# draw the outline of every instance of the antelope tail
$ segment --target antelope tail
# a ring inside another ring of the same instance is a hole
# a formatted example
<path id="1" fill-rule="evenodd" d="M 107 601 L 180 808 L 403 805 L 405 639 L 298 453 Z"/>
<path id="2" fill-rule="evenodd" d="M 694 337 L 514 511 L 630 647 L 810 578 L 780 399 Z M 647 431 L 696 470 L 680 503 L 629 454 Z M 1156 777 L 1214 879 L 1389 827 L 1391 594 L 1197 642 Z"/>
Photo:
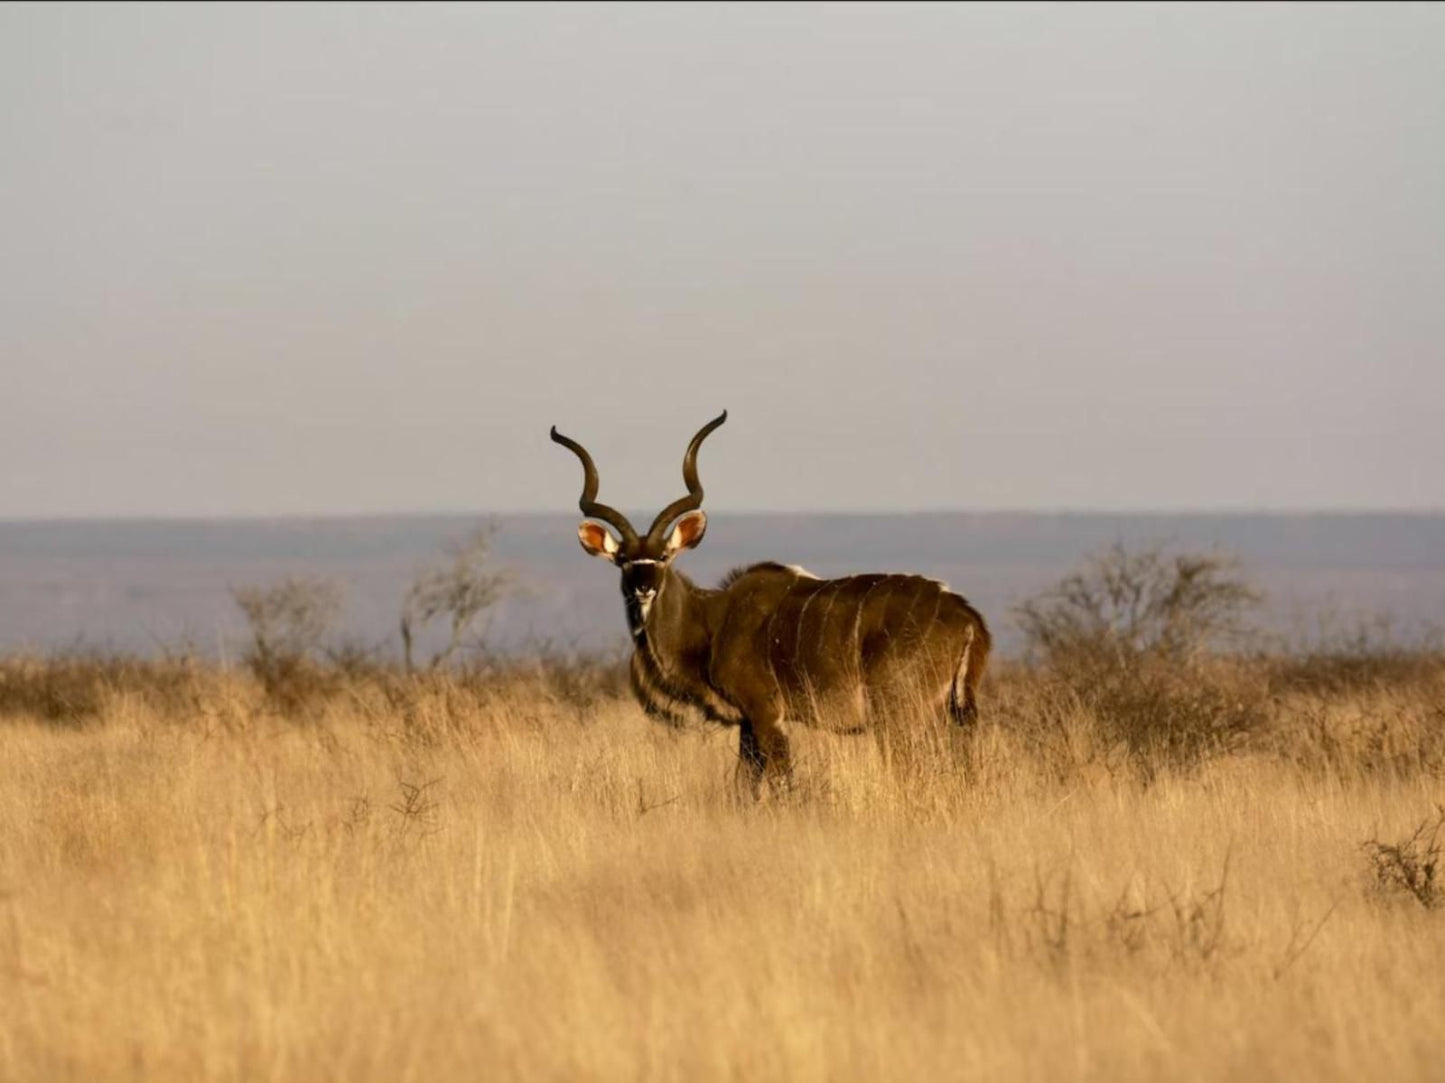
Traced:
<path id="1" fill-rule="evenodd" d="M 950 687 L 947 705 L 949 715 L 953 722 L 961 726 L 971 725 L 977 721 L 978 715 L 976 692 L 983 675 L 992 645 L 991 636 L 981 616 L 975 613 L 976 622 L 969 626 L 961 657 Z"/>

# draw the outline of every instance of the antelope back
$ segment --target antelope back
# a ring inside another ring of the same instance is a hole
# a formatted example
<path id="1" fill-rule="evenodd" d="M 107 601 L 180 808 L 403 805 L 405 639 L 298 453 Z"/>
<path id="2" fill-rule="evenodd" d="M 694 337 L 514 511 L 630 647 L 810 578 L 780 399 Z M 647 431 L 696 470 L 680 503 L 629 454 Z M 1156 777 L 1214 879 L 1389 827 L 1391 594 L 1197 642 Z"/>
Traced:
<path id="1" fill-rule="evenodd" d="M 752 664 L 725 666 L 736 681 L 754 686 L 736 691 L 758 695 L 757 685 L 771 685 L 784 700 L 786 713 L 832 728 L 847 729 L 867 724 L 877 709 L 901 699 L 943 702 L 976 634 L 986 635 L 981 616 L 966 601 L 935 580 L 909 575 L 860 575 L 822 581 L 781 565 L 770 564 L 744 569 L 727 583 L 727 619 L 720 632 L 722 653 L 746 651 Z"/>

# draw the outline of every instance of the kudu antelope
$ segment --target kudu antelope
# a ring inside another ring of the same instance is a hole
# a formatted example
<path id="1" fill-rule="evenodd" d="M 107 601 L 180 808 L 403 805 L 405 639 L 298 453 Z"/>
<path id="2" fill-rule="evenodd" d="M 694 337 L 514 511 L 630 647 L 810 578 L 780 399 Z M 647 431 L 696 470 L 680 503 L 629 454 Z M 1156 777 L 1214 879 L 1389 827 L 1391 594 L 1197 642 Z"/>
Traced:
<path id="1" fill-rule="evenodd" d="M 977 718 L 976 693 L 992 643 L 983 617 L 966 600 L 937 581 L 918 576 L 869 574 L 822 580 L 795 566 L 764 562 L 732 571 L 715 590 L 699 587 L 672 566 L 676 555 L 701 543 L 707 524 L 696 460 L 702 441 L 726 420 L 726 411 L 698 430 L 685 451 L 682 470 L 688 493 L 660 512 L 642 537 L 619 511 L 597 501 L 599 474 L 586 448 L 552 428 L 551 439 L 579 457 L 584 471 L 579 539 L 587 553 L 618 565 L 633 649 L 630 685 L 649 714 L 677 720 L 680 707 L 695 707 L 711 720 L 740 727 L 739 770 L 756 794 L 763 779 L 785 779 L 792 769 L 784 722 L 790 720 L 839 732 L 863 732 L 900 705 L 925 706 L 964 725 Z"/>

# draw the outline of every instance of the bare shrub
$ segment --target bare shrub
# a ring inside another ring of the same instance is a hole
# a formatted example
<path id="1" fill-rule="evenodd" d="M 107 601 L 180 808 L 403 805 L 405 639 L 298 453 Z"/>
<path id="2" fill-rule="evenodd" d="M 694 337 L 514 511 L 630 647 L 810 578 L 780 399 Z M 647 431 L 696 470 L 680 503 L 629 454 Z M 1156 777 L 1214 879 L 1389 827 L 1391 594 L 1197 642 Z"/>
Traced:
<path id="1" fill-rule="evenodd" d="M 385 680 L 395 667 L 385 659 L 385 647 L 354 636 L 343 636 L 332 644 L 325 647 L 322 653 L 327 663 L 341 679 L 360 682 Z"/>
<path id="2" fill-rule="evenodd" d="M 1146 781 L 1162 766 L 1191 767 L 1214 755 L 1233 750 L 1266 719 L 1264 685 L 1232 666 L 1199 662 L 1180 666 L 1156 655 L 1139 654 L 1117 668 L 1072 672 L 1066 679 L 1088 681 L 1082 691 L 1109 739 L 1123 744 Z"/>
<path id="3" fill-rule="evenodd" d="M 1235 562 L 1216 555 L 1168 554 L 1158 547 L 1134 554 L 1117 543 L 1037 597 L 1021 604 L 1015 612 L 1033 659 L 1043 663 L 1044 678 L 1068 689 L 1096 718 L 1106 746 L 1122 745 L 1146 780 L 1161 766 L 1190 766 L 1233 745 L 1264 719 L 1266 685 L 1253 674 L 1207 652 L 1243 634 L 1245 612 L 1260 600 L 1260 594 L 1237 576 Z"/>
<path id="4" fill-rule="evenodd" d="M 1227 896 L 1231 859 L 1226 855 L 1217 883 L 1194 884 L 1176 888 L 1164 883 L 1151 889 L 1130 879 L 1110 905 L 1102 904 L 1076 883 L 1073 866 L 1045 874 L 1035 868 L 1031 903 L 1018 912 L 1024 942 L 1035 955 L 1055 969 L 1066 970 L 1085 962 L 1109 966 L 1121 958 L 1162 970 L 1177 969 L 1211 972 L 1241 948 L 1229 931 Z"/>
<path id="5" fill-rule="evenodd" d="M 336 583 L 319 578 L 289 577 L 272 586 L 253 586 L 232 589 L 233 598 L 246 618 L 252 641 L 244 660 L 248 669 L 260 680 L 268 695 L 284 705 L 298 705 L 322 688 L 324 675 L 320 664 L 325 639 L 340 612 L 343 591 Z"/>
<path id="6" fill-rule="evenodd" d="M 102 714 L 109 696 L 134 696 L 163 711 L 189 706 L 203 676 L 194 660 L 184 656 L 155 662 L 118 655 L 86 654 L 43 659 L 13 658 L 0 660 L 0 717 L 26 717 L 62 726 L 83 726 Z"/>
<path id="7" fill-rule="evenodd" d="M 1272 659 L 1272 683 L 1280 691 L 1301 691 L 1322 694 L 1346 694 L 1372 688 L 1424 686 L 1440 682 L 1445 673 L 1441 654 L 1435 651 L 1403 649 L 1357 654 L 1313 651 L 1300 656 L 1279 656 Z"/>
<path id="8" fill-rule="evenodd" d="M 1407 676 L 1394 685 L 1386 679 L 1364 691 L 1313 691 L 1275 698 L 1280 705 L 1273 723 L 1262 735 L 1258 746 L 1304 769 L 1344 778 L 1382 776 L 1400 780 L 1423 777 L 1437 779 L 1445 775 L 1445 707 L 1440 706 L 1436 689 L 1415 687 Z M 1272 671 L 1284 662 L 1271 659 L 1262 664 Z M 1437 658 L 1435 665 L 1445 670 L 1445 664 Z"/>
<path id="9" fill-rule="evenodd" d="M 1237 576 L 1238 562 L 1218 555 L 1168 554 L 1159 545 L 1134 554 L 1117 542 L 1039 596 L 1020 605 L 1015 612 L 1030 649 L 1052 660 L 1081 651 L 1092 655 L 1108 649 L 1130 656 L 1148 652 L 1180 659 L 1216 645 L 1242 632 L 1242 615 L 1261 601 L 1261 594 Z"/>
<path id="10" fill-rule="evenodd" d="M 415 672 L 414 641 L 418 630 L 439 618 L 447 618 L 448 641 L 428 662 L 426 668 L 434 670 L 448 662 L 463 645 L 477 618 L 515 586 L 511 573 L 490 567 L 493 526 L 486 526 L 447 546 L 448 561 L 419 571 L 404 599 L 400 624 L 404 662 L 408 672 Z"/>
<path id="11" fill-rule="evenodd" d="M 1406 839 L 1393 843 L 1385 843 L 1376 838 L 1369 839 L 1361 845 L 1370 860 L 1375 890 L 1384 895 L 1405 894 L 1413 898 L 1426 909 L 1438 909 L 1445 905 L 1445 885 L 1437 879 L 1442 853 L 1441 833 L 1445 828 L 1445 805 L 1437 805 L 1435 815 L 1424 819 Z"/>
<path id="12" fill-rule="evenodd" d="M 79 726 L 99 713 L 109 668 L 98 662 L 78 662 L 60 659 L 41 661 L 14 659 L 0 664 L 0 717 L 28 717 L 66 726 Z"/>
<path id="13" fill-rule="evenodd" d="M 442 779 L 434 778 L 426 782 L 416 783 L 398 779 L 399 799 L 388 807 L 399 816 L 397 831 L 402 836 L 426 837 L 440 830 L 437 822 L 440 806 L 433 794 Z"/>
<path id="14" fill-rule="evenodd" d="M 1278 644 L 1270 655 L 1272 685 L 1280 691 L 1334 694 L 1386 687 L 1417 687 L 1426 692 L 1445 678 L 1445 643 L 1439 628 L 1416 629 L 1414 634 L 1400 634 L 1388 615 L 1357 621 L 1344 628 L 1326 628 L 1303 644 Z"/>

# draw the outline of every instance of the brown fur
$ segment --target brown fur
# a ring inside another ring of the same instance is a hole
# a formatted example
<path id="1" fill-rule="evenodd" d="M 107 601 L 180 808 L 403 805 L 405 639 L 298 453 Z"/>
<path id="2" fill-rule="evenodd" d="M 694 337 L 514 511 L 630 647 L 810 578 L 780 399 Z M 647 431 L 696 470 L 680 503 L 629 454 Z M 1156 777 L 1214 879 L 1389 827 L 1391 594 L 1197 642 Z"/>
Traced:
<path id="1" fill-rule="evenodd" d="M 785 720 L 852 734 L 873 727 L 891 714 L 923 703 L 965 725 L 977 717 L 976 692 L 991 650 L 991 637 L 980 613 L 937 581 L 909 575 L 861 575 L 823 581 L 770 561 L 730 571 L 716 590 L 699 588 L 671 566 L 676 554 L 701 542 L 707 527 L 696 457 L 704 438 L 727 420 L 726 411 L 696 432 L 684 456 L 682 474 L 689 493 L 658 513 L 645 537 L 620 512 L 595 500 L 600 479 L 585 447 L 552 429 L 551 439 L 576 454 L 584 469 L 580 510 L 615 527 L 618 539 L 595 522 L 583 521 L 578 536 L 585 551 L 620 566 L 629 626 L 636 645 L 630 673 L 632 691 L 650 714 L 675 723 L 689 706 L 715 721 L 740 726 L 739 766 L 756 791 L 765 777 L 786 778 L 792 769 Z"/>
<path id="2" fill-rule="evenodd" d="M 923 702 L 965 724 L 977 717 L 976 694 L 992 646 L 983 617 L 967 601 L 933 580 L 907 575 L 864 575 L 828 580 L 806 578 L 781 564 L 765 563 L 731 571 L 715 591 L 701 588 L 667 565 L 633 659 L 633 689 L 648 712 L 674 718 L 680 705 L 690 705 L 712 720 L 741 726 L 739 762 L 754 788 L 763 777 L 787 775 L 790 749 L 782 726 L 789 721 L 842 733 L 873 729 L 896 708 Z"/>

